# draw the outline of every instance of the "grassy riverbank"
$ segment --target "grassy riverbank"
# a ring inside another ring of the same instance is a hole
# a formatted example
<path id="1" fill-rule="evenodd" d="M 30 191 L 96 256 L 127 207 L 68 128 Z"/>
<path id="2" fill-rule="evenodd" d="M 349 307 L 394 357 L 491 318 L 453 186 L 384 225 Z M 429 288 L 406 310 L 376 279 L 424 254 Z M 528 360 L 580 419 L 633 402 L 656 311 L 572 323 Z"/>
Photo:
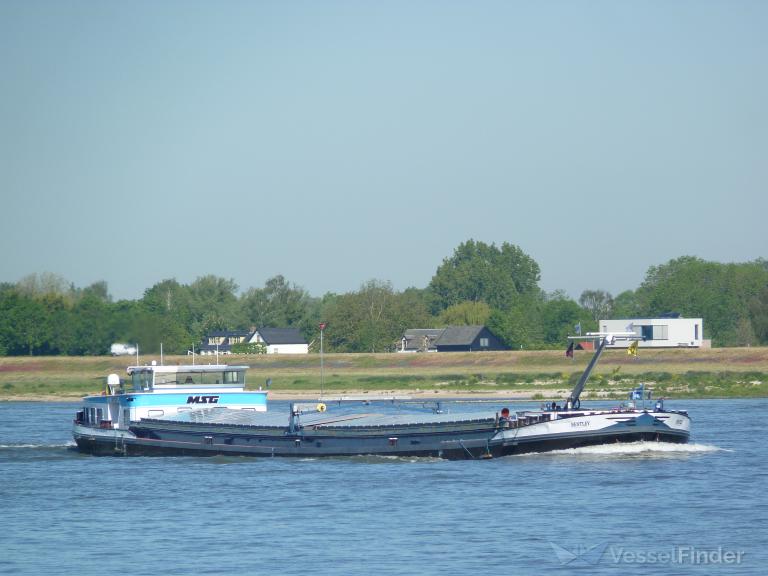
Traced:
<path id="1" fill-rule="evenodd" d="M 561 351 L 516 351 L 491 353 L 394 354 L 325 354 L 324 389 L 326 394 L 394 393 L 425 397 L 458 396 L 503 396 L 538 399 L 561 398 L 573 385 L 589 360 L 591 353 L 578 352 L 572 361 Z M 768 348 L 750 348 L 642 350 L 637 357 L 630 357 L 623 351 L 606 351 L 588 384 L 585 397 L 624 398 L 628 390 L 642 382 L 654 389 L 656 396 L 700 398 L 711 397 L 749 397 L 768 396 Z M 105 375 L 112 372 L 125 376 L 125 367 L 136 362 L 128 357 L 0 357 L 0 400 L 60 399 L 71 400 L 102 390 Z M 228 356 L 226 363 L 250 365 L 249 388 L 256 389 L 271 377 L 271 390 L 275 397 L 317 396 L 321 390 L 319 355 L 299 356 Z M 165 357 L 168 364 L 190 362 L 190 357 Z M 197 363 L 213 362 L 210 357 L 198 358 Z M 144 356 L 142 362 L 160 359 Z"/>

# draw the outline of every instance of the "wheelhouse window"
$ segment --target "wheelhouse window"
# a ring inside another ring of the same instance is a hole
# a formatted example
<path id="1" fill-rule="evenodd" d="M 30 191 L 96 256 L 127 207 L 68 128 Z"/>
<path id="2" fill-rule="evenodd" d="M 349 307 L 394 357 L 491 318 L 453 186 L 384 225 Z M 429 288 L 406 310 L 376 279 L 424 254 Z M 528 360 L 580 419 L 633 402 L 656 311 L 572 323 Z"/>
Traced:
<path id="1" fill-rule="evenodd" d="M 201 384 L 202 382 L 199 373 L 189 372 L 180 372 L 176 373 L 158 374 L 157 373 L 156 378 L 158 384 Z"/>
<path id="2" fill-rule="evenodd" d="M 132 377 L 133 390 L 135 391 L 150 390 L 152 387 L 152 372 L 147 370 L 145 371 L 139 371 L 133 372 Z"/>
<path id="3" fill-rule="evenodd" d="M 233 384 L 244 384 L 244 371 L 228 370 L 221 372 L 213 372 L 191 371 L 171 373 L 159 373 L 155 375 L 156 384 L 189 385 Z"/>
<path id="4" fill-rule="evenodd" d="M 224 383 L 231 384 L 244 384 L 244 371 L 225 371 L 223 374 L 223 379 Z"/>

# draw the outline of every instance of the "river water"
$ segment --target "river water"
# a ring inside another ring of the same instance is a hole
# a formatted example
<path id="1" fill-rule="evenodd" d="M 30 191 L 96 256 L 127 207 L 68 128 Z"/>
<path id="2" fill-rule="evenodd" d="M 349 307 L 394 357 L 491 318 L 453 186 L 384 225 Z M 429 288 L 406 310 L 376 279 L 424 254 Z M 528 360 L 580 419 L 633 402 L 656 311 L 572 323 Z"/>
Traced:
<path id="1" fill-rule="evenodd" d="M 668 408 L 687 409 L 693 418 L 693 436 L 690 445 L 636 444 L 597 447 L 479 461 L 449 461 L 407 458 L 261 459 L 218 457 L 111 458 L 81 455 L 72 449 L 70 424 L 76 405 L 65 403 L 0 403 L 0 574 L 124 574 L 292 574 L 335 575 L 372 574 L 435 575 L 572 573 L 589 574 L 768 574 L 768 448 L 766 438 L 768 400 L 730 400 L 668 401 Z M 282 403 L 273 402 L 270 409 L 288 410 Z M 518 402 L 513 409 L 533 406 Z"/>

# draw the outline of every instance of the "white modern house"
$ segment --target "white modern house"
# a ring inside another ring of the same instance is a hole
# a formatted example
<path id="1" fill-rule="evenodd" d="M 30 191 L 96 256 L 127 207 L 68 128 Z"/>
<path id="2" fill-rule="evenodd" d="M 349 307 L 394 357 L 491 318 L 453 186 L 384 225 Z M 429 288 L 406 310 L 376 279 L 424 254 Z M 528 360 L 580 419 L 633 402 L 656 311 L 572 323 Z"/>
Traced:
<path id="1" fill-rule="evenodd" d="M 639 347 L 653 348 L 668 347 L 709 347 L 711 341 L 703 339 L 703 318 L 683 318 L 670 315 L 670 317 L 622 319 L 599 320 L 599 328 L 601 332 L 633 332 L 643 339 L 638 342 Z M 628 348 L 630 340 L 617 340 L 616 342 L 607 346 L 614 348 Z"/>

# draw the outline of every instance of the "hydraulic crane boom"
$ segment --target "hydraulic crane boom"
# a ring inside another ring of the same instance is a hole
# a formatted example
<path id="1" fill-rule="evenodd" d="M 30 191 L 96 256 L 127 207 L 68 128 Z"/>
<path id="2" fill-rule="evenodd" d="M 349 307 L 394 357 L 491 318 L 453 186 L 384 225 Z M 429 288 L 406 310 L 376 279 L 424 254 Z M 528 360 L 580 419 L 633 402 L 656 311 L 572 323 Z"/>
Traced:
<path id="1" fill-rule="evenodd" d="M 633 332 L 619 333 L 606 333 L 599 332 L 595 333 L 588 333 L 583 337 L 569 337 L 569 339 L 598 339 L 599 343 L 594 354 L 569 396 L 566 402 L 566 407 L 571 408 L 580 404 L 579 398 L 583 390 L 590 375 L 607 345 L 612 344 L 617 340 L 640 340 L 639 336 Z"/>

